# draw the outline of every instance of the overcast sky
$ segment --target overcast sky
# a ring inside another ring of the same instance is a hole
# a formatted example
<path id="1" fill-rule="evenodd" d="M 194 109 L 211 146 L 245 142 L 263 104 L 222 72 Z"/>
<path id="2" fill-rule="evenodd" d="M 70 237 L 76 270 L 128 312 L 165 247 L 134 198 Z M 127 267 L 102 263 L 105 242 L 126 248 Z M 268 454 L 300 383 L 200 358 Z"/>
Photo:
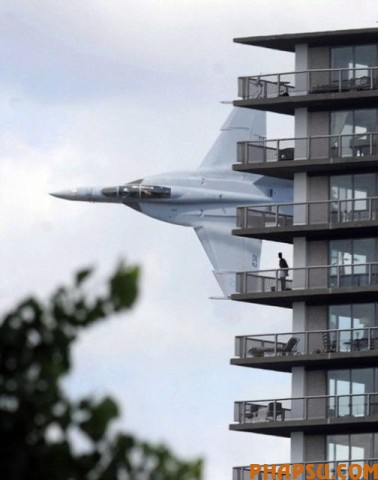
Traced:
<path id="1" fill-rule="evenodd" d="M 291 311 L 207 299 L 220 293 L 209 263 L 194 233 L 189 229 L 158 222 L 122 206 L 67 203 L 48 196 L 47 192 L 72 186 L 115 185 L 165 171 L 196 169 L 209 149 L 230 109 L 219 101 L 237 99 L 237 76 L 292 71 L 294 67 L 293 55 L 233 44 L 233 37 L 308 31 L 377 27 L 378 16 L 376 0 L 259 0 L 23 0 L 0 0 L 0 46 L 1 64 L 0 89 L 0 205 L 1 249 L 0 292 L 3 309 L 27 293 L 47 294 L 55 286 L 70 279 L 75 269 L 95 264 L 101 277 L 112 270 L 120 258 L 142 266 L 141 293 L 134 310 L 83 334 L 75 350 L 75 369 L 66 383 L 73 395 L 112 393 L 122 405 L 123 415 L 117 426 L 154 441 L 163 441 L 184 457 L 206 457 L 206 479 L 231 480 L 231 467 L 253 463 L 273 463 L 290 460 L 287 440 L 227 431 L 233 415 L 233 400 L 290 397 L 290 376 L 229 366 L 235 335 L 290 331 Z M 268 121 L 268 138 L 293 136 L 292 118 L 270 115 Z M 264 249 L 262 268 L 275 265 L 277 252 L 281 247 L 291 262 L 290 248 L 272 244 Z"/>

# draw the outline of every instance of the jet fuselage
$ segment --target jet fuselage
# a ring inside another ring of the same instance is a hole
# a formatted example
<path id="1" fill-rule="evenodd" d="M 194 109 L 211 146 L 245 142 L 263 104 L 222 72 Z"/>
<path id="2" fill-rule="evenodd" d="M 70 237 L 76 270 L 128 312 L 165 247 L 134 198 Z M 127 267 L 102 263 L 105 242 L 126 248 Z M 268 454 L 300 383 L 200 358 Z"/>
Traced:
<path id="1" fill-rule="evenodd" d="M 191 172 L 176 172 L 148 177 L 123 185 L 112 187 L 92 187 L 76 188 L 53 193 L 55 197 L 77 201 L 124 204 L 149 216 L 166 222 L 186 226 L 196 226 L 197 221 L 209 215 L 236 217 L 236 206 L 290 201 L 292 192 L 291 182 L 283 182 L 275 188 L 258 187 L 256 183 L 260 176 L 231 171 L 225 172 L 200 170 Z"/>

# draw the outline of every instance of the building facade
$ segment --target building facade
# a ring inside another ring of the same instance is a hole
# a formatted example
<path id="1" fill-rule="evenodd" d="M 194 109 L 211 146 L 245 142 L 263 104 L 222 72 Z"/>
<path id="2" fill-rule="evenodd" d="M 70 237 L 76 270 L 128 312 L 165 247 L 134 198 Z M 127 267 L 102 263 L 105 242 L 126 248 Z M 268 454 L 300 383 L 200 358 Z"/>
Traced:
<path id="1" fill-rule="evenodd" d="M 290 308 L 293 316 L 293 332 L 236 337 L 236 355 L 231 364 L 292 373 L 291 398 L 236 402 L 233 430 L 291 437 L 291 463 L 328 465 L 325 478 L 335 475 L 337 464 L 345 464 L 342 471 L 347 475 L 350 464 L 371 465 L 378 463 L 378 165 L 378 29 L 355 30 L 238 38 L 237 43 L 291 52 L 295 55 L 295 71 L 239 78 L 239 99 L 233 103 L 238 106 L 295 116 L 295 127 L 292 138 L 276 139 L 238 144 L 238 161 L 234 170 L 294 180 L 294 203 L 238 208 L 238 224 L 233 234 L 293 244 L 294 264 L 283 281 L 279 270 L 238 273 L 234 300 Z M 250 479 L 249 466 L 234 468 L 234 480 Z"/>

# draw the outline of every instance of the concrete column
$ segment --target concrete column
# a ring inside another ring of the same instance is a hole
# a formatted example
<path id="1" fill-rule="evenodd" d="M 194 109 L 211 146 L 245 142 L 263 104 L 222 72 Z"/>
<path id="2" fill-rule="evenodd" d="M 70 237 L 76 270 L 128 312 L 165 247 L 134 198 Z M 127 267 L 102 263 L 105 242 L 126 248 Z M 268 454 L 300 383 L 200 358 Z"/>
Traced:
<path id="1" fill-rule="evenodd" d="M 296 73 L 295 84 L 295 94 L 307 94 L 307 81 L 308 59 L 308 48 L 307 44 L 300 44 L 295 46 L 295 69 Z"/>
<path id="2" fill-rule="evenodd" d="M 307 173 L 296 173 L 294 177 L 294 187 L 293 191 L 294 203 L 300 204 L 294 206 L 293 215 L 294 216 L 293 221 L 295 225 L 307 223 L 307 209 L 305 204 L 308 202 L 308 188 Z"/>
<path id="3" fill-rule="evenodd" d="M 309 135 L 308 116 L 308 112 L 306 108 L 297 108 L 295 111 L 295 126 L 294 135 L 296 139 L 295 142 L 295 151 L 294 160 L 301 160 L 309 158 L 308 143 L 306 139 Z"/>
<path id="4" fill-rule="evenodd" d="M 291 463 L 303 463 L 305 459 L 304 454 L 304 436 L 302 432 L 293 432 L 291 435 Z M 292 370 L 292 398 L 305 396 L 306 376 L 304 367 L 294 367 Z M 293 418 L 301 418 L 303 414 L 303 402 L 299 400 L 294 400 L 292 403 L 292 411 L 291 413 Z"/>
<path id="5" fill-rule="evenodd" d="M 293 268 L 299 268 L 293 271 L 293 283 L 292 288 L 304 288 L 306 279 L 306 271 L 302 268 L 307 265 L 307 243 L 304 237 L 298 237 L 294 239 L 294 247 L 293 264 Z M 293 307 L 293 318 L 295 318 L 295 307 Z M 299 330 L 303 328 L 304 330 L 304 326 L 299 328 Z"/>
<path id="6" fill-rule="evenodd" d="M 304 448 L 304 436 L 303 432 L 292 432 L 291 435 L 291 456 L 290 463 L 304 463 L 305 461 Z"/>

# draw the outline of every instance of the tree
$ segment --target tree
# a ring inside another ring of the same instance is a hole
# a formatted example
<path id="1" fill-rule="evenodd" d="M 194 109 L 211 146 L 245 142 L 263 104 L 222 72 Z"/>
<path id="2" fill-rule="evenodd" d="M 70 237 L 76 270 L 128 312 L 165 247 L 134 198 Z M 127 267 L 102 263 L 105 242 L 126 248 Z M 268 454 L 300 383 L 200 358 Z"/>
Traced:
<path id="1" fill-rule="evenodd" d="M 72 286 L 58 288 L 44 304 L 33 296 L 24 300 L 2 318 L 0 329 L 0 476 L 5 480 L 196 480 L 201 478 L 201 460 L 190 462 L 178 460 L 165 446 L 153 446 L 125 433 L 109 434 L 109 425 L 120 413 L 114 400 L 108 397 L 96 401 L 91 398 L 84 398 L 79 401 L 71 401 L 61 388 L 60 380 L 71 369 L 71 347 L 80 331 L 101 320 L 129 308 L 135 301 L 137 294 L 138 269 L 120 266 L 106 283 L 106 293 L 92 296 L 86 293 L 88 282 L 93 273 L 91 268 L 77 272 Z M 76 432 L 86 436 L 90 447 L 83 453 L 78 453 L 71 436 Z"/>

